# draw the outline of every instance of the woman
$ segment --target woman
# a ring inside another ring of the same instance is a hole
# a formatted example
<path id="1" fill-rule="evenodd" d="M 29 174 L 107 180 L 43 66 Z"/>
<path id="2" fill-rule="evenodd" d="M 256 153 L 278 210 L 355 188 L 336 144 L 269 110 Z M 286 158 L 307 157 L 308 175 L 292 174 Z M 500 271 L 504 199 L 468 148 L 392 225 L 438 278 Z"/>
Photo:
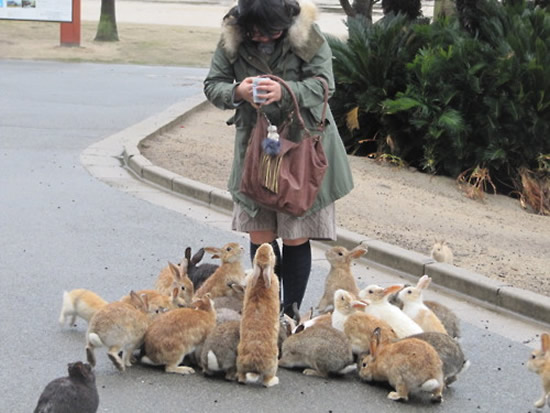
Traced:
<path id="1" fill-rule="evenodd" d="M 249 136 L 256 120 L 256 106 L 253 99 L 253 79 L 263 74 L 273 74 L 285 80 L 296 96 L 307 128 L 314 129 L 321 119 L 324 99 L 324 84 L 317 77 L 325 78 L 331 94 L 334 89 L 331 49 L 315 22 L 317 10 L 313 3 L 290 0 L 239 0 L 238 5 L 232 8 L 224 18 L 222 37 L 214 54 L 209 72 L 204 82 L 204 92 L 210 102 L 222 109 L 234 109 L 236 114 L 227 122 L 236 126 L 234 158 L 228 186 L 234 202 L 232 226 L 234 230 L 249 233 L 251 259 L 261 243 L 271 243 L 279 261 L 276 270 L 282 285 L 284 312 L 293 316 L 293 302 L 300 307 L 307 285 L 311 268 L 311 254 L 310 239 L 336 239 L 335 209 L 334 202 L 351 191 L 353 182 L 345 151 L 331 113 L 327 111 L 325 129 L 322 140 L 329 165 L 319 193 L 311 209 L 302 217 L 295 217 L 261 208 L 250 199 L 239 192 L 242 168 Z M 289 94 L 279 83 L 270 79 L 261 79 L 257 89 L 265 100 L 261 105 L 272 124 L 279 125 L 293 107 Z M 276 238 L 283 239 L 282 256 Z"/>

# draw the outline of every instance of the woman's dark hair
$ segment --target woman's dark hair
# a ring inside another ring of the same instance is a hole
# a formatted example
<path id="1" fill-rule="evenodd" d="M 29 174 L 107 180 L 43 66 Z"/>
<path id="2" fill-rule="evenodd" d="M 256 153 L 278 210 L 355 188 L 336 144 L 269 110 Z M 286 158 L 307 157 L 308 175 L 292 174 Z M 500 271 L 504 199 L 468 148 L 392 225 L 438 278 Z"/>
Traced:
<path id="1" fill-rule="evenodd" d="M 295 16 L 300 13 L 300 6 L 296 0 L 239 0 L 236 10 L 237 23 L 249 37 L 256 29 L 263 35 L 270 36 L 277 32 L 287 30 L 291 25 Z"/>

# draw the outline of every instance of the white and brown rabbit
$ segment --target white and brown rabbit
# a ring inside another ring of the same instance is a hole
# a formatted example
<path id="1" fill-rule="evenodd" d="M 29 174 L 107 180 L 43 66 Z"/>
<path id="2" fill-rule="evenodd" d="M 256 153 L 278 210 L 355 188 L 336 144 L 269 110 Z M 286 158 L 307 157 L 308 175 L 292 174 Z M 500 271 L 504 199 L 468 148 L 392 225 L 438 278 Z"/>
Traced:
<path id="1" fill-rule="evenodd" d="M 471 363 L 466 358 L 458 342 L 447 334 L 436 332 L 426 332 L 407 337 L 409 338 L 417 338 L 426 341 L 436 350 L 443 364 L 443 370 L 445 385 L 448 386 L 452 383 L 457 380 L 457 376 L 468 369 Z"/>
<path id="2" fill-rule="evenodd" d="M 59 324 L 64 325 L 68 317 L 71 317 L 69 324 L 71 326 L 75 325 L 76 317 L 80 317 L 88 322 L 96 311 L 105 306 L 108 302 L 92 291 L 85 289 L 74 289 L 68 292 L 64 290 L 63 297 L 62 307 L 59 319 Z"/>
<path id="3" fill-rule="evenodd" d="M 187 247 L 185 251 L 185 257 L 188 262 L 188 275 L 193 283 L 195 290 L 198 290 L 205 280 L 211 276 L 215 272 L 219 265 L 211 263 L 205 263 L 198 265 L 204 256 L 205 250 L 204 248 L 200 248 L 192 257 L 191 254 L 191 248 Z"/>
<path id="4" fill-rule="evenodd" d="M 33 413 L 71 412 L 88 413 L 96 413 L 99 403 L 99 397 L 95 381 L 95 376 L 89 364 L 80 361 L 68 364 L 68 376 L 55 379 L 48 383 L 41 394 Z"/>
<path id="5" fill-rule="evenodd" d="M 190 308 L 179 308 L 162 314 L 150 325 L 145 334 L 144 341 L 145 355 L 140 359 L 143 363 L 151 365 L 165 365 L 165 372 L 185 375 L 195 373 L 194 368 L 187 366 L 180 366 L 186 356 L 191 354 L 204 343 L 208 335 L 214 328 L 216 324 L 216 313 L 213 302 L 208 294 L 194 300 Z"/>
<path id="6" fill-rule="evenodd" d="M 432 331 L 448 334 L 441 321 L 430 308 L 425 305 L 423 301 L 423 292 L 427 289 L 431 282 L 431 278 L 427 275 L 423 275 L 418 281 L 415 287 L 411 286 L 403 288 L 398 294 L 398 298 L 403 304 L 402 311 L 415 321 L 425 332 Z"/>
<path id="7" fill-rule="evenodd" d="M 352 294 L 345 290 L 339 288 L 334 294 L 334 309 L 331 315 L 331 323 L 332 327 L 343 332 L 344 330 L 344 325 L 350 315 L 358 311 L 364 311 L 368 304 L 366 302 L 356 299 Z"/>
<path id="8" fill-rule="evenodd" d="M 211 299 L 232 294 L 231 283 L 236 283 L 240 284 L 244 283 L 245 273 L 242 263 L 242 259 L 244 250 L 242 246 L 235 242 L 230 242 L 221 248 L 211 247 L 205 247 L 205 251 L 212 254 L 212 258 L 220 258 L 221 264 L 216 270 L 202 285 L 195 293 L 195 297 L 200 297 L 210 292 Z"/>
<path id="9" fill-rule="evenodd" d="M 435 349 L 425 341 L 414 338 L 408 338 L 394 342 L 380 343 L 380 331 L 376 329 L 373 333 L 370 345 L 370 353 L 362 358 L 359 374 L 360 378 L 366 382 L 377 381 L 388 382 L 396 390 L 391 392 L 386 396 L 392 400 L 408 400 L 409 394 L 423 391 L 431 393 L 432 401 L 441 402 L 444 383 L 442 367 L 442 363 Z"/>
<path id="10" fill-rule="evenodd" d="M 550 406 L 550 335 L 544 332 L 541 336 L 541 349 L 534 350 L 531 354 L 530 358 L 527 363 L 527 368 L 531 371 L 536 373 L 541 377 L 543 389 L 543 393 L 540 399 L 534 403 L 535 407 L 540 408 L 544 407 L 545 402 Z"/>
<path id="11" fill-rule="evenodd" d="M 280 324 L 279 317 L 279 282 L 274 270 L 276 259 L 272 246 L 268 243 L 264 243 L 257 249 L 253 261 L 253 273 L 246 287 L 243 308 L 238 349 L 237 364 L 237 378 L 240 383 L 247 383 L 261 381 L 266 388 L 278 384 L 279 380 L 277 376 L 278 342 Z"/>
<path id="12" fill-rule="evenodd" d="M 168 261 L 168 266 L 163 269 L 157 278 L 155 285 L 155 289 L 160 293 L 167 296 L 171 296 L 175 286 L 179 289 L 179 296 L 183 302 L 184 305 L 190 305 L 194 295 L 194 287 L 192 282 L 187 275 L 187 268 L 188 264 L 186 259 L 183 259 L 179 266 Z"/>
<path id="13" fill-rule="evenodd" d="M 388 301 L 391 294 L 401 290 L 402 285 L 395 285 L 385 288 L 385 289 L 376 285 L 370 285 L 360 291 L 359 296 L 360 298 L 368 301 L 369 305 L 365 308 L 365 312 L 388 323 L 395 332 L 398 338 L 402 338 L 423 332 L 422 328 L 399 308 Z"/>
<path id="14" fill-rule="evenodd" d="M 342 332 L 328 325 L 318 324 L 290 336 L 283 342 L 282 349 L 282 355 L 278 362 L 279 367 L 288 368 L 304 368 L 303 374 L 312 376 L 327 377 L 331 374 L 337 374 L 342 375 L 356 370 L 356 365 L 354 361 L 350 342 Z"/>
<path id="15" fill-rule="evenodd" d="M 131 365 L 132 353 L 142 345 L 145 332 L 157 310 L 149 306 L 146 296 L 142 298 L 132 291 L 130 294 L 131 298 L 131 305 L 117 301 L 108 304 L 96 312 L 91 318 L 86 335 L 87 339 L 86 350 L 87 360 L 94 367 L 96 363 L 94 348 L 104 346 L 108 348 L 108 356 L 118 370 L 123 371 Z M 122 358 L 118 355 L 121 350 L 123 353 Z"/>
<path id="16" fill-rule="evenodd" d="M 436 239 L 433 245 L 431 252 L 431 256 L 435 261 L 444 263 L 453 264 L 454 258 L 453 253 L 447 242 L 444 240 L 438 240 Z"/>
<path id="17" fill-rule="evenodd" d="M 367 247 L 360 245 L 350 251 L 346 248 L 342 246 L 335 246 L 326 251 L 325 255 L 331 266 L 325 281 L 324 293 L 317 307 L 318 312 L 324 313 L 332 310 L 334 297 L 334 292 L 339 289 L 344 289 L 357 297 L 359 290 L 351 270 L 352 261 L 361 257 L 367 252 Z"/>

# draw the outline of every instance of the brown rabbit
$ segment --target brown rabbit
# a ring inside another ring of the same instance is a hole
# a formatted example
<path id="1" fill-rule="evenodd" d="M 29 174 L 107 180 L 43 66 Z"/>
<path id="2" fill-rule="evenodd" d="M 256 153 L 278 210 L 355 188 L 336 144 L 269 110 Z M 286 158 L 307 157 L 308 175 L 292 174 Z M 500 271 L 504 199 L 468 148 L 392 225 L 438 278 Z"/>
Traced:
<path id="1" fill-rule="evenodd" d="M 392 400 L 408 400 L 409 394 L 421 391 L 431 392 L 432 401 L 441 402 L 444 384 L 442 367 L 442 363 L 435 349 L 427 342 L 414 338 L 408 338 L 390 343 L 380 343 L 380 329 L 376 328 L 374 332 L 370 344 L 370 354 L 363 356 L 359 374 L 360 378 L 368 382 L 373 381 L 387 381 L 396 390 L 389 393 L 387 397 Z"/>
<path id="2" fill-rule="evenodd" d="M 221 259 L 221 264 L 212 275 L 210 275 L 194 295 L 199 298 L 209 292 L 212 299 L 226 295 L 230 295 L 232 291 L 229 285 L 233 282 L 241 284 L 244 281 L 245 273 L 242 262 L 244 248 L 237 243 L 231 242 L 221 248 L 211 247 L 205 247 L 205 251 L 212 254 L 212 258 L 217 258 Z"/>
<path id="3" fill-rule="evenodd" d="M 532 351 L 530 358 L 527 363 L 527 366 L 529 370 L 536 373 L 541 377 L 543 389 L 543 393 L 540 399 L 534 403 L 535 407 L 540 408 L 544 407 L 545 402 L 550 406 L 550 335 L 544 332 L 541 336 L 541 349 Z"/>
<path id="4" fill-rule="evenodd" d="M 87 340 L 86 349 L 87 359 L 91 366 L 95 366 L 96 362 L 94 351 L 95 347 L 108 346 L 108 356 L 118 370 L 123 371 L 131 365 L 132 352 L 141 346 L 145 332 L 152 319 L 156 309 L 149 307 L 146 297 L 140 298 L 133 290 L 130 294 L 131 298 L 131 304 L 119 302 L 111 302 L 96 312 L 91 318 L 86 336 Z M 124 352 L 122 358 L 118 355 L 120 351 Z"/>
<path id="5" fill-rule="evenodd" d="M 380 342 L 383 343 L 394 340 L 397 336 L 394 330 L 384 321 L 360 311 L 356 311 L 348 316 L 345 322 L 343 331 L 350 342 L 354 355 L 360 355 L 370 350 L 370 342 L 372 337 L 372 333 L 376 328 L 380 328 Z"/>
<path id="6" fill-rule="evenodd" d="M 278 384 L 277 369 L 278 347 L 277 343 L 280 325 L 279 318 L 279 282 L 274 270 L 276 259 L 272 246 L 268 243 L 263 243 L 257 250 L 253 262 L 253 272 L 245 291 L 237 359 L 237 378 L 239 382 L 243 383 L 261 380 L 265 387 L 270 387 Z"/>
<path id="7" fill-rule="evenodd" d="M 191 308 L 181 308 L 170 311 L 159 316 L 149 327 L 145 333 L 144 342 L 145 355 L 140 359 L 143 363 L 151 365 L 164 365 L 166 373 L 176 373 L 184 375 L 196 372 L 192 367 L 180 366 L 186 355 L 193 353 L 197 348 L 203 344 L 206 338 L 216 325 L 216 312 L 211 297 L 207 294 L 193 301 Z"/>
<path id="8" fill-rule="evenodd" d="M 367 253 L 367 247 L 360 245 L 350 251 L 346 248 L 341 246 L 336 246 L 326 251 L 325 255 L 331 266 L 325 281 L 325 286 L 324 293 L 317 307 L 317 311 L 324 313 L 330 311 L 333 306 L 334 292 L 339 289 L 344 289 L 357 297 L 359 290 L 354 277 L 351 271 L 351 261 L 359 258 Z"/>
<path id="9" fill-rule="evenodd" d="M 76 318 L 77 316 L 82 318 L 88 322 L 96 311 L 105 306 L 108 302 L 92 291 L 85 289 L 74 289 L 69 292 L 64 291 L 63 296 L 63 302 L 59 320 L 59 322 L 62 326 L 70 315 L 71 318 L 69 324 L 71 326 L 75 324 Z"/>
<path id="10" fill-rule="evenodd" d="M 438 262 L 442 262 L 450 264 L 453 264 L 454 257 L 451 249 L 448 244 L 445 240 L 438 240 L 436 239 L 433 245 L 431 252 L 431 256 L 434 260 Z"/>
<path id="11" fill-rule="evenodd" d="M 428 287 L 431 282 L 431 278 L 427 275 L 423 275 L 418 281 L 415 287 L 410 286 L 402 289 L 398 294 L 398 298 L 403 304 L 402 310 L 421 327 L 423 331 L 427 332 L 432 331 L 447 334 L 447 331 L 442 323 L 432 310 L 423 303 L 423 293 Z"/>
<path id="12" fill-rule="evenodd" d="M 141 297 L 145 295 L 147 299 L 150 306 L 154 306 L 162 310 L 169 310 L 181 307 L 186 304 L 183 300 L 179 295 L 181 289 L 176 286 L 174 286 L 172 290 L 171 295 L 166 295 L 162 294 L 156 290 L 142 290 L 136 291 L 136 294 Z M 127 295 L 122 297 L 119 301 L 129 304 L 132 299 L 130 295 Z"/>
<path id="13" fill-rule="evenodd" d="M 167 267 L 162 270 L 157 279 L 155 285 L 155 289 L 160 293 L 167 296 L 171 296 L 171 295 L 175 286 L 179 289 L 179 296 L 185 305 L 190 305 L 192 301 L 194 293 L 194 287 L 192 282 L 187 275 L 187 260 L 183 259 L 181 263 L 177 266 L 169 262 Z"/>

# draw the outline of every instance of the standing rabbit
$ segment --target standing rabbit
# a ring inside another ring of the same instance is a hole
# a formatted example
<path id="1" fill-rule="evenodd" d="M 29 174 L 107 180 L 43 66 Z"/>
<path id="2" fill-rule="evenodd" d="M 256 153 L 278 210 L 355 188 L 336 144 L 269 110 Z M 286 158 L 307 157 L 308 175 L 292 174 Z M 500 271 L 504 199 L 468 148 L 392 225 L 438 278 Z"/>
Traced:
<path id="1" fill-rule="evenodd" d="M 305 368 L 302 374 L 323 377 L 327 377 L 331 374 L 346 374 L 357 369 L 354 362 L 352 350 L 349 342 L 345 335 L 340 331 L 328 325 L 316 325 L 290 336 L 283 342 L 282 349 L 282 355 L 278 362 L 279 367 L 290 368 Z"/>
<path id="2" fill-rule="evenodd" d="M 543 389 L 543 393 L 540 399 L 534 403 L 535 407 L 540 408 L 544 407 L 545 402 L 550 406 L 550 335 L 544 332 L 541 336 L 541 349 L 532 351 L 530 358 L 527 363 L 527 366 L 529 370 L 536 373 L 541 377 Z"/>
<path id="3" fill-rule="evenodd" d="M 118 370 L 123 371 L 130 366 L 132 353 L 142 345 L 144 335 L 154 313 L 152 308 L 150 308 L 145 296 L 145 300 L 132 291 L 131 296 L 131 304 L 116 302 L 109 303 L 94 314 L 90 321 L 86 335 L 87 339 L 86 351 L 88 362 L 94 367 L 96 363 L 94 348 L 104 346 L 108 347 L 108 356 Z M 118 355 L 120 351 L 124 352 L 122 358 Z"/>
<path id="4" fill-rule="evenodd" d="M 200 297 L 209 292 L 212 299 L 231 294 L 231 287 L 229 287 L 230 282 L 243 283 L 245 276 L 245 272 L 242 263 L 242 259 L 244 251 L 243 247 L 232 241 L 221 248 L 211 247 L 205 247 L 205 251 L 212 254 L 212 258 L 220 258 L 221 264 L 216 270 L 202 285 L 195 293 L 195 297 Z"/>
<path id="5" fill-rule="evenodd" d="M 85 413 L 96 413 L 99 403 L 99 397 L 95 381 L 95 376 L 89 364 L 80 361 L 68 364 L 68 377 L 61 377 L 51 381 L 44 389 L 39 398 L 37 405 L 34 410 L 34 413 L 70 413 L 74 412 Z"/>
<path id="6" fill-rule="evenodd" d="M 64 290 L 62 307 L 59 319 L 59 322 L 62 326 L 70 315 L 71 318 L 69 324 L 74 326 L 77 316 L 82 318 L 88 322 L 96 311 L 105 306 L 107 302 L 97 294 L 87 289 L 74 289 L 69 292 L 65 291 Z"/>
<path id="7" fill-rule="evenodd" d="M 237 378 L 240 383 L 254 382 L 260 380 L 265 387 L 270 387 L 278 384 L 279 380 L 277 376 L 278 340 L 280 323 L 279 318 L 279 282 L 274 270 L 276 262 L 276 257 L 272 247 L 269 243 L 264 243 L 258 247 L 253 260 L 253 272 L 245 291 L 237 359 Z"/>
<path id="8" fill-rule="evenodd" d="M 458 375 L 468 369 L 470 364 L 469 360 L 466 360 L 465 356 L 458 342 L 452 338 L 447 334 L 436 332 L 425 332 L 407 337 L 409 338 L 418 338 L 432 345 L 438 354 L 443 364 L 443 371 L 445 384 L 447 386 L 456 381 Z"/>
<path id="9" fill-rule="evenodd" d="M 453 264 L 454 257 L 451 249 L 448 244 L 445 240 L 435 240 L 431 252 L 431 256 L 434 260 L 438 262 L 442 262 L 450 264 Z"/>
<path id="10" fill-rule="evenodd" d="M 186 355 L 189 355 L 204 343 L 208 335 L 214 328 L 216 324 L 216 313 L 213 302 L 208 293 L 192 302 L 192 308 L 181 308 L 170 311 L 161 315 L 150 325 L 145 334 L 144 341 L 145 356 L 140 359 L 143 363 L 151 365 L 164 365 L 166 373 L 175 373 L 185 375 L 196 372 L 192 367 L 180 366 Z"/>
<path id="11" fill-rule="evenodd" d="M 192 281 L 189 278 L 187 274 L 187 269 L 188 263 L 186 259 L 183 259 L 180 265 L 175 265 L 168 261 L 168 266 L 163 269 L 159 275 L 155 283 L 155 289 L 161 294 L 170 296 L 175 286 L 179 289 L 179 296 L 185 305 L 189 305 L 191 303 L 194 293 L 194 289 Z"/>
<path id="12" fill-rule="evenodd" d="M 344 247 L 340 246 L 333 247 L 326 251 L 325 255 L 331 266 L 325 281 L 324 293 L 317 307 L 317 311 L 324 313 L 329 311 L 333 308 L 334 292 L 339 289 L 344 289 L 357 297 L 359 290 L 354 277 L 351 271 L 352 260 L 357 259 L 367 253 L 367 247 L 360 245 L 350 251 Z"/>
<path id="13" fill-rule="evenodd" d="M 447 334 L 447 331 L 442 323 L 432 310 L 423 303 L 423 293 L 428 287 L 431 282 L 431 278 L 427 275 L 423 275 L 418 281 L 415 287 L 410 286 L 402 289 L 398 294 L 398 298 L 403 304 L 402 311 L 415 321 L 422 329 L 424 331 L 433 331 Z"/>
<path id="14" fill-rule="evenodd" d="M 368 301 L 369 305 L 366 307 L 365 312 L 388 323 L 395 332 L 398 338 L 402 338 L 411 335 L 420 333 L 423 331 L 421 327 L 400 309 L 388 301 L 391 294 L 401 289 L 402 285 L 396 285 L 385 288 L 385 289 L 375 285 L 370 285 L 359 292 L 359 297 Z"/>
<path id="15" fill-rule="evenodd" d="M 360 378 L 368 382 L 375 381 L 387 381 L 396 390 L 390 392 L 387 397 L 392 400 L 408 400 L 409 394 L 422 391 L 431 393 L 432 401 L 441 402 L 444 383 L 442 367 L 442 362 L 434 348 L 426 342 L 415 338 L 408 338 L 394 342 L 380 343 L 380 329 L 375 329 L 370 344 L 370 354 L 363 356 L 359 374 Z"/>
<path id="16" fill-rule="evenodd" d="M 187 247 L 185 251 L 185 257 L 188 262 L 188 275 L 193 283 L 195 290 L 198 290 L 205 280 L 211 276 L 216 270 L 220 266 L 215 264 L 209 263 L 198 264 L 202 259 L 205 252 L 205 248 L 201 248 L 191 257 L 191 248 Z"/>

